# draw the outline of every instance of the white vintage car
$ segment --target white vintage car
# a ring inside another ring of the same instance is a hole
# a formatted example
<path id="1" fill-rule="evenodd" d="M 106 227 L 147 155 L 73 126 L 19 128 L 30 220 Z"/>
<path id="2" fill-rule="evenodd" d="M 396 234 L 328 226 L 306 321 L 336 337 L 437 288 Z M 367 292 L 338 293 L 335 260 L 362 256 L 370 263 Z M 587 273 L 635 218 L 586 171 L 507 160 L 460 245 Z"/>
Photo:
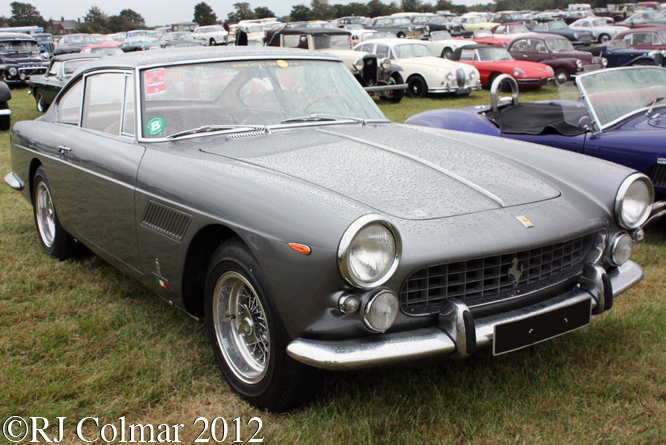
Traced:
<path id="1" fill-rule="evenodd" d="M 353 50 L 375 54 L 380 58 L 387 58 L 398 61 L 403 70 L 401 74 L 408 84 L 407 92 L 408 96 L 414 98 L 424 97 L 428 93 L 454 93 L 460 95 L 467 95 L 472 91 L 481 89 L 480 77 L 477 69 L 469 65 L 448 60 L 435 56 L 429 47 L 425 44 L 415 40 L 394 38 L 396 39 L 375 39 L 363 42 L 355 46 Z"/>
<path id="2" fill-rule="evenodd" d="M 426 44 L 432 51 L 434 55 L 438 55 L 443 58 L 450 59 L 456 49 L 463 46 L 476 44 L 478 43 L 470 39 L 454 39 L 448 31 L 431 31 L 429 39 L 423 39 L 419 42 Z"/>
<path id="3" fill-rule="evenodd" d="M 194 39 L 203 41 L 205 45 L 213 46 L 226 43 L 227 39 L 228 33 L 222 25 L 212 25 L 208 26 L 204 26 L 196 28 L 191 35 Z"/>
<path id="4" fill-rule="evenodd" d="M 610 25 L 604 18 L 596 17 L 588 17 L 577 20 L 569 25 L 570 28 L 591 31 L 598 42 L 603 43 L 613 38 L 618 34 L 629 29 L 628 27 L 614 25 Z"/>

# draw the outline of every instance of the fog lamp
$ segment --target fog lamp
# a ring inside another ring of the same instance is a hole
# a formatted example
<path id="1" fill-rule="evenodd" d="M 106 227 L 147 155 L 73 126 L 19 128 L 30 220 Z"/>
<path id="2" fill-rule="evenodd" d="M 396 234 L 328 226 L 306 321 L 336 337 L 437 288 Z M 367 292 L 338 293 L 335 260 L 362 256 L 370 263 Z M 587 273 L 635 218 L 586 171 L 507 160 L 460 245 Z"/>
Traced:
<path id="1" fill-rule="evenodd" d="M 359 298 L 355 295 L 349 294 L 341 296 L 338 302 L 338 306 L 339 310 L 345 314 L 351 314 L 357 311 L 360 305 Z"/>
<path id="2" fill-rule="evenodd" d="M 363 321 L 366 328 L 372 332 L 379 333 L 383 333 L 393 325 L 398 313 L 398 299 L 389 289 L 381 289 L 369 298 L 363 309 Z"/>
<path id="3" fill-rule="evenodd" d="M 612 243 L 611 250 L 611 261 L 615 266 L 619 266 L 623 264 L 628 261 L 631 255 L 633 248 L 633 241 L 630 235 L 626 233 L 619 233 L 614 239 Z"/>

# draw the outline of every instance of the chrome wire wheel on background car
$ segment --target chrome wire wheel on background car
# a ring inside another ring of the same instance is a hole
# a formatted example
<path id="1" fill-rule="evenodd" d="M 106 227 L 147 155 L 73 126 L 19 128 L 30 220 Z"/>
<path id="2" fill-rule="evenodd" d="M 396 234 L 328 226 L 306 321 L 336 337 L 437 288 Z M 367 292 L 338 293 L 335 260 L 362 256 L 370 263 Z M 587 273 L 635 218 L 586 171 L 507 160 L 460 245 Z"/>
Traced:
<path id="1" fill-rule="evenodd" d="M 559 68 L 554 71 L 556 85 L 562 85 L 571 79 L 568 71 L 567 70 L 562 68 Z"/>
<path id="2" fill-rule="evenodd" d="M 231 388 L 248 402 L 258 408 L 278 412 L 287 411 L 309 400 L 322 383 L 316 378 L 316 370 L 289 357 L 286 351 L 290 339 L 280 317 L 275 300 L 265 275 L 251 251 L 243 241 L 235 237 L 226 240 L 220 244 L 212 255 L 207 272 L 205 288 L 205 314 L 209 337 L 218 364 Z"/>
<path id="3" fill-rule="evenodd" d="M 49 189 L 44 182 L 39 182 L 36 189 L 35 206 L 35 216 L 40 238 L 47 248 L 51 248 L 54 244 L 56 231 L 55 212 L 53 203 Z"/>
<path id="4" fill-rule="evenodd" d="M 43 112 L 41 113 L 46 112 L 47 108 L 48 108 L 44 99 L 42 92 L 38 90 L 36 94 L 35 95 L 36 106 L 38 111 Z"/>
<path id="5" fill-rule="evenodd" d="M 252 384 L 258 382 L 265 376 L 270 358 L 270 334 L 263 306 L 251 284 L 241 275 L 236 272 L 227 272 L 219 278 L 215 287 L 213 298 L 213 316 L 217 338 L 226 361 L 235 375 L 243 382 Z"/>

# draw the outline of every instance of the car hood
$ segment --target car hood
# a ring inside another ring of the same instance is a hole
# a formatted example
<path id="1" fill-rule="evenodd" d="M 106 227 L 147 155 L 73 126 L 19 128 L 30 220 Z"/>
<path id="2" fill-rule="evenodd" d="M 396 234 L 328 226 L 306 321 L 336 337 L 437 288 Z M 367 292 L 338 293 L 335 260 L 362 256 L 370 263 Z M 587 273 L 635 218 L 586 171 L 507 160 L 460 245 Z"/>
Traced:
<path id="1" fill-rule="evenodd" d="M 403 58 L 397 59 L 397 63 L 404 64 L 408 64 L 424 66 L 454 71 L 460 68 L 466 71 L 470 71 L 472 68 L 468 65 L 436 57 L 411 57 L 407 58 Z"/>
<path id="2" fill-rule="evenodd" d="M 487 69 L 493 69 L 502 70 L 506 73 L 512 73 L 515 68 L 519 68 L 525 73 L 527 77 L 533 76 L 544 77 L 542 76 L 551 77 L 554 75 L 549 71 L 547 65 L 539 63 L 526 61 L 513 60 L 511 61 L 477 62 L 475 65 L 477 68 L 481 66 Z"/>
<path id="3" fill-rule="evenodd" d="M 485 150 L 479 146 L 468 142 L 469 134 L 452 132 L 443 137 L 414 127 L 389 124 L 364 126 L 340 125 L 246 138 L 222 140 L 218 138 L 196 139 L 202 152 L 221 156 L 290 176 L 344 196 L 384 213 L 400 218 L 417 220 L 447 217 L 542 201 L 560 196 L 560 189 L 531 168 Z M 492 139 L 505 145 L 511 142 Z"/>

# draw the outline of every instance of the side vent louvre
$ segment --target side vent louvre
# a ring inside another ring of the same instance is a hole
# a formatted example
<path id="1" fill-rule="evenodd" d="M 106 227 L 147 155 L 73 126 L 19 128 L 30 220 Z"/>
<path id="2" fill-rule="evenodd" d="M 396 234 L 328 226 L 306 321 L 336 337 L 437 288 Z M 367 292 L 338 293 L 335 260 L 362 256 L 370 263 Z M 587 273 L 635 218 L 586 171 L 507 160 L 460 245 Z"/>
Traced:
<path id="1" fill-rule="evenodd" d="M 141 225 L 168 237 L 180 242 L 183 238 L 193 217 L 190 215 L 152 201 L 150 201 L 147 206 L 142 220 Z"/>

